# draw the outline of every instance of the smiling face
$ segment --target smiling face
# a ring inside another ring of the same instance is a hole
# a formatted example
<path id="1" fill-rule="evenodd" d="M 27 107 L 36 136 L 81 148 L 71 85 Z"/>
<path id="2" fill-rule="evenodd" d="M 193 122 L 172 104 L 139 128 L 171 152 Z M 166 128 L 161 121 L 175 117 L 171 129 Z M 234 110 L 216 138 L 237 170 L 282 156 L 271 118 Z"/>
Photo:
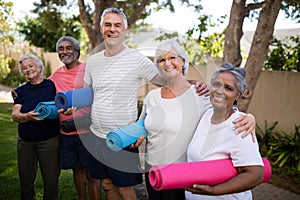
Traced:
<path id="1" fill-rule="evenodd" d="M 77 60 L 79 52 L 76 51 L 74 46 L 72 42 L 68 41 L 63 41 L 59 44 L 58 51 L 58 55 L 60 60 L 67 66 L 74 62 L 77 62 Z"/>
<path id="2" fill-rule="evenodd" d="M 21 65 L 21 71 L 24 76 L 30 81 L 39 79 L 41 77 L 41 73 L 42 69 L 41 67 L 37 65 L 33 59 L 25 59 L 20 63 Z"/>
<path id="3" fill-rule="evenodd" d="M 238 99 L 241 95 L 241 94 L 238 90 L 237 81 L 235 77 L 232 73 L 228 72 L 223 72 L 218 74 L 215 78 L 211 80 L 210 97 L 210 99 L 211 103 L 216 111 L 227 111 L 231 110 L 234 104 L 234 101 Z"/>
<path id="4" fill-rule="evenodd" d="M 123 43 L 127 32 L 127 28 L 125 27 L 124 22 L 122 15 L 115 13 L 107 13 L 104 17 L 102 26 L 100 27 L 100 31 L 104 39 L 107 46 L 110 47 L 123 47 Z"/>
<path id="5" fill-rule="evenodd" d="M 164 77 L 169 78 L 180 75 L 183 75 L 182 68 L 183 70 L 184 63 L 184 59 L 180 57 L 177 53 L 170 51 L 161 56 L 157 59 L 157 63 L 159 67 L 159 69 L 161 73 Z"/>

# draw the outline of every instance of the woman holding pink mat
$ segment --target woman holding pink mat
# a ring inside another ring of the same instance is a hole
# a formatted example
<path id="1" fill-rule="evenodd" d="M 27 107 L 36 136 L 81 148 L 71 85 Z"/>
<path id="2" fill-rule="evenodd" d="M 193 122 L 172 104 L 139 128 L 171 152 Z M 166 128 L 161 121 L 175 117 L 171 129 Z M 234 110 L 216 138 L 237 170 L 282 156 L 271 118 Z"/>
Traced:
<path id="1" fill-rule="evenodd" d="M 160 74 L 167 80 L 167 85 L 149 92 L 144 101 L 143 108 L 140 119 L 145 119 L 145 126 L 149 134 L 146 139 L 145 168 L 148 172 L 152 165 L 187 162 L 186 151 L 200 118 L 211 105 L 207 96 L 199 96 L 196 92 L 195 87 L 188 82 L 184 76 L 188 70 L 188 58 L 183 48 L 175 40 L 166 40 L 160 44 L 156 52 L 154 61 L 159 70 Z M 148 174 L 146 171 L 146 184 L 149 197 L 150 200 L 178 200 L 185 199 L 184 189 L 164 190 L 156 191 L 150 184 Z M 255 121 L 252 116 L 244 115 L 235 122 L 239 122 L 243 121 L 239 127 L 245 130 L 249 133 L 255 128 Z"/>
<path id="2" fill-rule="evenodd" d="M 232 129 L 232 122 L 241 115 L 239 110 L 235 107 L 236 103 L 243 93 L 246 86 L 245 73 L 244 69 L 238 68 L 229 63 L 224 63 L 212 75 L 210 91 L 210 100 L 213 107 L 207 110 L 201 119 L 196 130 L 187 152 L 188 160 L 190 162 L 225 159 L 229 157 L 232 161 L 233 165 L 237 170 L 238 174 L 232 178 L 222 183 L 214 185 L 194 185 L 186 191 L 186 199 L 191 200 L 224 199 L 228 200 L 233 199 L 248 200 L 252 199 L 251 189 L 262 182 L 264 177 L 263 161 L 259 152 L 258 144 L 251 141 L 251 138 L 247 137 L 243 140 L 235 135 Z"/>

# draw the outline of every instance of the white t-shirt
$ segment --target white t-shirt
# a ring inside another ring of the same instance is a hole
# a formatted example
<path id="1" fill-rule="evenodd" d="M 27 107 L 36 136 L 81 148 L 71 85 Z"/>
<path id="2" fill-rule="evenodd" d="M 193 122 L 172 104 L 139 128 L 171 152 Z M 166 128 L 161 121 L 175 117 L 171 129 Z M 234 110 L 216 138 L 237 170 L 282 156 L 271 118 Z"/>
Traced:
<path id="1" fill-rule="evenodd" d="M 198 96 L 194 84 L 188 90 L 178 97 L 170 99 L 165 99 L 161 97 L 161 88 L 150 91 L 144 100 L 143 109 L 140 119 L 145 117 L 145 126 L 148 132 L 146 143 L 146 150 L 145 159 L 150 165 L 158 164 L 162 164 L 180 162 L 186 162 L 186 152 L 188 145 L 190 142 L 200 118 L 203 114 L 211 105 L 208 97 Z"/>
<path id="2" fill-rule="evenodd" d="M 124 49 L 124 50 L 115 56 L 109 57 L 104 56 L 104 51 L 99 52 L 88 58 L 86 65 L 86 70 L 84 78 L 85 83 L 92 86 L 94 93 L 94 101 L 93 101 L 91 114 L 92 122 L 91 129 L 93 133 L 102 138 L 106 138 L 107 133 L 113 130 L 127 125 L 136 121 L 137 117 L 138 88 L 142 79 L 149 81 L 158 73 L 157 69 L 152 62 L 152 61 L 137 51 L 127 48 Z"/>
<path id="3" fill-rule="evenodd" d="M 251 136 L 247 136 L 246 138 L 242 138 L 240 134 L 236 135 L 233 130 L 233 121 L 241 115 L 236 107 L 235 109 L 235 113 L 232 114 L 229 119 L 219 124 L 211 124 L 211 118 L 214 110 L 210 107 L 202 117 L 187 151 L 188 161 L 192 162 L 208 160 L 214 160 L 227 158 L 231 158 L 234 166 L 236 167 L 243 166 L 258 165 L 263 166 L 263 162 L 259 151 L 259 147 L 257 142 L 254 143 Z M 248 191 L 226 195 L 216 196 L 199 195 L 190 193 L 191 192 L 186 191 L 186 200 L 199 200 L 220 199 L 229 200 L 233 199 L 248 200 L 252 199 L 252 195 L 250 189 Z"/>

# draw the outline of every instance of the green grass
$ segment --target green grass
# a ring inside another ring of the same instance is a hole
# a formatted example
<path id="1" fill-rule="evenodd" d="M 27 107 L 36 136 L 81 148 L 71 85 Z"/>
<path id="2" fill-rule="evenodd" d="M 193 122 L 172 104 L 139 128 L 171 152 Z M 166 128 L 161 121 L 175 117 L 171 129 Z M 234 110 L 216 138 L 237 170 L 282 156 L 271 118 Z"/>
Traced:
<path id="1" fill-rule="evenodd" d="M 0 195 L 1 199 L 10 200 L 15 200 L 20 199 L 19 192 L 18 175 L 17 171 L 16 150 L 17 128 L 17 123 L 13 122 L 11 118 L 12 103 L 0 103 L 0 156 L 1 160 L 0 165 Z M 77 199 L 77 195 L 73 181 L 72 170 L 62 170 L 59 181 L 59 199 L 68 200 L 73 200 Z M 39 170 L 36 181 L 36 200 L 42 200 L 43 192 L 43 185 L 41 175 Z"/>

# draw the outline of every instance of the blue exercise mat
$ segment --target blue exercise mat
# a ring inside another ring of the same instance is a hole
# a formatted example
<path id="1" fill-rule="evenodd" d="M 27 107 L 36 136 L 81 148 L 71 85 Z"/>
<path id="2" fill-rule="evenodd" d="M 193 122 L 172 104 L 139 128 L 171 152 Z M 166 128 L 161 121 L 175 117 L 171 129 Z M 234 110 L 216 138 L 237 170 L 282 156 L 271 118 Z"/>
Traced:
<path id="1" fill-rule="evenodd" d="M 48 102 L 41 102 L 35 107 L 34 112 L 35 112 L 39 113 L 38 118 L 49 119 L 57 119 L 58 117 L 58 110 L 56 106 L 54 101 L 50 101 Z"/>
<path id="2" fill-rule="evenodd" d="M 111 150 L 115 151 L 119 151 L 124 148 L 136 142 L 138 138 L 139 138 L 143 135 L 145 138 L 147 134 L 147 132 L 144 126 L 144 120 L 141 120 L 110 132 L 107 134 L 106 143 Z"/>
<path id="3" fill-rule="evenodd" d="M 73 90 L 71 90 L 64 92 L 60 92 L 56 94 L 55 99 L 55 104 L 58 109 L 63 109 L 65 110 L 72 107 L 72 106 L 75 107 L 79 108 L 91 106 L 91 105 L 93 101 L 93 89 L 90 87 L 86 88 L 82 88 Z"/>

